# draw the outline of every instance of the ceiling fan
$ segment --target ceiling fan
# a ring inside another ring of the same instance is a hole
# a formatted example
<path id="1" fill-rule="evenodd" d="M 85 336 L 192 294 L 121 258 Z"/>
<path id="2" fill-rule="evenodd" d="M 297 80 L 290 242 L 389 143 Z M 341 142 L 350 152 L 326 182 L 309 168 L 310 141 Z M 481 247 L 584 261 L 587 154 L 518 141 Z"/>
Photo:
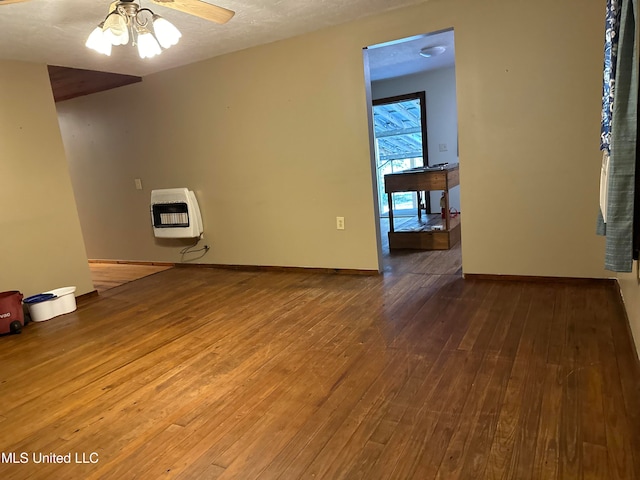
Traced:
<path id="1" fill-rule="evenodd" d="M 208 20 L 216 23 L 223 24 L 229 21 L 234 16 L 235 12 L 225 8 L 198 0 L 150 0 L 155 4 L 176 10 Z M 30 0 L 0 0 L 0 5 L 5 5 L 29 1 Z M 118 3 L 123 4 L 134 3 L 133 0 L 122 0 L 118 2 L 113 2 L 110 11 L 113 9 L 113 5 Z"/>
<path id="2" fill-rule="evenodd" d="M 111 56 L 112 46 L 125 45 L 129 43 L 137 48 L 140 58 L 151 58 L 161 53 L 163 49 L 167 49 L 178 43 L 182 35 L 176 27 L 164 18 L 147 8 L 142 8 L 139 0 L 115 0 L 109 6 L 108 13 L 104 19 L 90 34 L 85 44 L 89 48 L 101 54 Z M 235 12 L 200 0 L 150 0 L 155 4 L 183 12 L 216 23 L 223 24 L 227 22 L 234 16 Z M 0 0 L 0 5 L 30 1 L 28 0 Z"/>

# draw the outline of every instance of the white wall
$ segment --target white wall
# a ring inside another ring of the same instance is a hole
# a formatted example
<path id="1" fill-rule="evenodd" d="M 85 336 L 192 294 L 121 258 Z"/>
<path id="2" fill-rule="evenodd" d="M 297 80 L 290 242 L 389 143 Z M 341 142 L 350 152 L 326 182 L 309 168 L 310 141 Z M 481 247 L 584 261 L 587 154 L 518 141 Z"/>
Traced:
<path id="1" fill-rule="evenodd" d="M 455 67 L 439 69 L 438 70 L 373 82 L 371 86 L 373 100 L 424 91 L 426 95 L 428 158 L 431 165 L 442 163 L 458 163 L 457 147 L 458 135 Z M 460 187 L 450 190 L 450 205 L 460 211 Z M 431 192 L 431 198 L 432 212 L 439 212 L 440 192 Z M 447 152 L 440 152 L 439 145 L 444 143 L 447 147 Z"/>

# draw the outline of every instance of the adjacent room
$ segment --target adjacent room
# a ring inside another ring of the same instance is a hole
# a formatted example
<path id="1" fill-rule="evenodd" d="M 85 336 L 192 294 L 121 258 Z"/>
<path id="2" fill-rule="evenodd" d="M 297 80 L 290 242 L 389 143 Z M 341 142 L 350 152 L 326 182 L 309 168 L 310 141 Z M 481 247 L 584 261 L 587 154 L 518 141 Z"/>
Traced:
<path id="1" fill-rule="evenodd" d="M 449 29 L 441 32 L 433 32 L 371 46 L 364 50 L 372 101 L 373 153 L 375 157 L 375 204 L 381 237 L 383 260 L 392 250 L 395 254 L 407 249 L 431 251 L 453 249 L 451 256 L 456 256 L 460 264 L 460 194 L 458 168 L 459 162 L 455 62 L 454 31 Z M 415 182 L 423 182 L 434 190 L 412 190 Z M 435 186 L 434 180 L 444 179 L 446 184 Z M 449 184 L 447 178 L 456 180 Z"/>
<path id="2" fill-rule="evenodd" d="M 640 300 L 633 172 L 637 135 L 637 0 L 570 2 L 375 0 L 300 2 L 199 1 L 0 0 L 0 232 L 0 296 L 0 477 L 4 479 L 96 478 L 281 479 L 640 478 Z M 397 186 L 388 176 L 438 172 L 443 167 L 448 185 Z M 443 62 L 428 71 L 400 70 L 402 48 L 418 61 Z M 25 324 L 38 307 L 62 303 L 73 307 Z M 69 299 L 50 293 L 74 287 Z M 20 310 L 1 310 L 12 299 Z M 402 237 L 403 225 L 417 236 Z"/>

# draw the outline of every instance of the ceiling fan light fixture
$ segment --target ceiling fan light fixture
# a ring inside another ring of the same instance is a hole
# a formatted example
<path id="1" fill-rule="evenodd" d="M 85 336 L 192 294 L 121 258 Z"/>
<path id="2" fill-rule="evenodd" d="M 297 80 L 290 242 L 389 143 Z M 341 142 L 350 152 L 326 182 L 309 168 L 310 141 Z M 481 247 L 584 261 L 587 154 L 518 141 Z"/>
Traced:
<path id="1" fill-rule="evenodd" d="M 140 6 L 140 0 L 116 0 L 111 2 L 108 13 L 104 21 L 89 36 L 85 44 L 89 48 L 103 54 L 110 55 L 112 46 L 125 45 L 131 41 L 131 46 L 137 46 L 140 58 L 150 58 L 163 52 L 162 48 L 167 49 L 178 43 L 182 35 L 174 25 L 151 10 Z M 151 0 L 151 2 L 195 16 L 205 20 L 221 24 L 228 22 L 234 15 L 233 11 L 199 0 Z M 0 5 L 5 2 L 27 1 L 25 0 L 0 0 Z"/>
<path id="2" fill-rule="evenodd" d="M 89 36 L 85 44 L 87 47 L 105 55 L 110 56 L 111 52 L 112 45 L 104 36 L 103 28 L 103 23 L 102 23 L 96 27 Z"/>
<path id="3" fill-rule="evenodd" d="M 158 42 L 151 32 L 145 28 L 138 29 L 138 34 L 137 43 L 139 56 L 143 59 L 146 58 L 151 58 L 161 53 L 162 51 Z"/>
<path id="4" fill-rule="evenodd" d="M 424 57 L 427 58 L 431 58 L 440 55 L 446 51 L 446 47 L 442 45 L 438 45 L 434 46 L 431 46 L 425 47 L 421 49 L 419 54 Z"/>
<path id="5" fill-rule="evenodd" d="M 177 44 L 182 35 L 178 29 L 173 24 L 157 14 L 153 14 L 153 28 L 157 39 L 159 43 L 163 48 L 167 49 L 173 45 Z"/>

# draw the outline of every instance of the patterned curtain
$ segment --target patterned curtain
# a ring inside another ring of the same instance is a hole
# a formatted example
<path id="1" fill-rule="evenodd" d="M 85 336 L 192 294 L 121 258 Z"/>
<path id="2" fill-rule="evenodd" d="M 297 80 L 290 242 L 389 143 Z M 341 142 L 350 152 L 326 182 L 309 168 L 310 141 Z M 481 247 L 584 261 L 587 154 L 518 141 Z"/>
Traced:
<path id="1" fill-rule="evenodd" d="M 635 177 L 637 157 L 636 147 L 637 143 L 638 77 L 638 61 L 636 41 L 637 15 L 637 0 L 608 0 L 606 26 L 603 101 L 601 140 L 601 147 L 603 154 L 600 201 L 601 205 L 601 213 L 598 220 L 598 233 L 606 236 L 605 268 L 612 271 L 623 272 L 631 272 L 633 260 Z"/>
<path id="2" fill-rule="evenodd" d="M 611 121 L 613 113 L 613 104 L 617 63 L 620 23 L 620 0 L 608 0 L 605 23 L 606 29 L 605 35 L 603 93 L 602 106 L 601 139 L 601 149 L 606 155 L 610 154 Z"/>

